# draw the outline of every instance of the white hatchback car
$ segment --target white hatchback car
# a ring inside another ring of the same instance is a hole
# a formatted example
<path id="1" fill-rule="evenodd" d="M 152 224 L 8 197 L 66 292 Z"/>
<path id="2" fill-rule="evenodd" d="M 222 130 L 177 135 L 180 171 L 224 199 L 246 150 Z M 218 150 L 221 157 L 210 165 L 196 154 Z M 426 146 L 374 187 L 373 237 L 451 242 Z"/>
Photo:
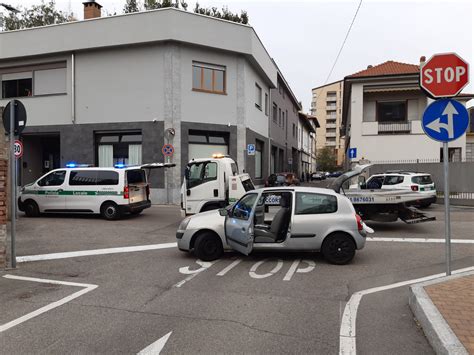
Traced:
<path id="1" fill-rule="evenodd" d="M 352 260 L 356 250 L 364 247 L 367 233 L 373 233 L 372 229 L 366 226 L 356 213 L 353 206 L 348 198 L 328 189 L 290 186 L 259 189 L 249 192 L 233 205 L 223 209 L 200 213 L 183 219 L 176 233 L 178 248 L 183 251 L 194 251 L 195 255 L 202 260 L 209 261 L 217 259 L 223 254 L 224 249 L 233 249 L 246 255 L 250 254 L 252 250 L 307 251 L 321 251 L 328 261 L 335 264 L 345 264 Z"/>

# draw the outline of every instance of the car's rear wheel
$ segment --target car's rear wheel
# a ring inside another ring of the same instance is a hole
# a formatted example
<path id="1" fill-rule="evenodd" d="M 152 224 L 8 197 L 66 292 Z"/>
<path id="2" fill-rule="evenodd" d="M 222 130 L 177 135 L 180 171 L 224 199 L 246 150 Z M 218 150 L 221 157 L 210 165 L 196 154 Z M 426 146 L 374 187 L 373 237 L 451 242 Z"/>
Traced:
<path id="1" fill-rule="evenodd" d="M 343 233 L 336 233 L 329 236 L 324 240 L 321 251 L 325 259 L 332 264 L 336 264 L 340 265 L 345 264 L 351 261 L 355 254 L 356 247 L 354 242 L 351 237 Z"/>
<path id="2" fill-rule="evenodd" d="M 24 211 L 27 217 L 38 217 L 40 213 L 39 210 L 39 208 L 36 202 L 29 200 L 31 201 L 26 201 L 24 205 Z"/>
<path id="3" fill-rule="evenodd" d="M 223 246 L 221 241 L 219 237 L 211 232 L 205 232 L 197 237 L 194 247 L 194 254 L 200 259 L 204 261 L 212 261 L 218 259 L 222 256 L 223 252 Z"/>
<path id="4" fill-rule="evenodd" d="M 104 219 L 109 220 L 116 220 L 120 218 L 121 217 L 121 213 L 119 209 L 118 205 L 112 202 L 107 202 L 102 205 L 101 210 L 101 215 Z"/>

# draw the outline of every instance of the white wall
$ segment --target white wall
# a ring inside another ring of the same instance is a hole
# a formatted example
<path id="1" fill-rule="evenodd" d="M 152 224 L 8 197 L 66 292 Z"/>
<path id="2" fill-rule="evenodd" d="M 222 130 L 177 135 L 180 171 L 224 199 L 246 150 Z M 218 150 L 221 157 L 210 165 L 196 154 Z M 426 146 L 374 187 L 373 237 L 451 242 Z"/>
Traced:
<path id="1" fill-rule="evenodd" d="M 237 95 L 237 63 L 236 56 L 232 54 L 208 49 L 204 49 L 197 47 L 181 46 L 181 71 L 182 121 L 219 124 L 227 124 L 236 125 Z M 218 65 L 226 67 L 226 94 L 224 95 L 193 91 L 192 88 L 192 62 L 194 61 Z"/>
<path id="2" fill-rule="evenodd" d="M 269 122 L 268 121 L 270 116 L 265 116 L 265 93 L 269 95 L 269 88 L 262 76 L 258 74 L 248 61 L 246 61 L 244 69 L 245 83 L 245 107 L 246 115 L 245 113 L 246 127 L 266 137 L 268 137 Z M 262 89 L 262 106 L 261 110 L 255 106 L 256 97 L 255 92 L 255 86 L 256 82 Z"/>
<path id="3" fill-rule="evenodd" d="M 76 120 L 77 124 L 90 123 L 123 122 L 163 120 L 163 102 L 164 98 L 163 87 L 163 46 L 158 45 L 147 47 L 133 47 L 102 51 L 81 53 L 76 55 Z"/>

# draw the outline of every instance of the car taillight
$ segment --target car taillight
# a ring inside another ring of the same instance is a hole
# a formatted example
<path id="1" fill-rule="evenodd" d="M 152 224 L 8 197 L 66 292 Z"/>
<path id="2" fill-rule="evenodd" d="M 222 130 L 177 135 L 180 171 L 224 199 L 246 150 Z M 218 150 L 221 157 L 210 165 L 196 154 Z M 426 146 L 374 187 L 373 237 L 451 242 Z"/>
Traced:
<path id="1" fill-rule="evenodd" d="M 123 195 L 124 199 L 129 199 L 129 187 L 127 186 L 124 187 Z"/>
<path id="2" fill-rule="evenodd" d="M 357 225 L 358 229 L 358 231 L 362 231 L 363 230 L 362 219 L 358 214 L 354 215 L 356 216 Z"/>
<path id="3" fill-rule="evenodd" d="M 150 193 L 150 187 L 147 183 L 146 188 L 146 193 L 147 199 L 149 199 Z"/>
<path id="4" fill-rule="evenodd" d="M 418 186 L 416 185 L 412 185 L 411 188 L 412 191 L 418 191 Z"/>

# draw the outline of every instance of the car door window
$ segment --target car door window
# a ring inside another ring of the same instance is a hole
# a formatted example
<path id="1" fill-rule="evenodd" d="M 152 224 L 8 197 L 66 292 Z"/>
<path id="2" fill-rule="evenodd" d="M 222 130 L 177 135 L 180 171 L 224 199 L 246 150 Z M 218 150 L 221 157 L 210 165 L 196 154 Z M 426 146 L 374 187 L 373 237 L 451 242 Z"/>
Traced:
<path id="1" fill-rule="evenodd" d="M 332 213 L 336 212 L 338 207 L 337 202 L 337 197 L 331 195 L 311 193 L 301 192 L 297 192 L 296 195 L 295 215 L 316 214 Z"/>
<path id="2" fill-rule="evenodd" d="M 59 186 L 63 184 L 65 179 L 66 171 L 56 171 L 47 175 L 40 180 L 38 181 L 38 185 L 41 186 Z"/>
<path id="3" fill-rule="evenodd" d="M 384 178 L 383 185 L 396 185 L 402 183 L 404 179 L 402 176 L 391 176 L 389 175 Z"/>
<path id="4" fill-rule="evenodd" d="M 234 206 L 233 210 L 232 217 L 240 219 L 247 220 L 249 218 L 258 195 L 259 194 L 253 193 L 252 194 L 248 194 L 241 198 Z"/>

